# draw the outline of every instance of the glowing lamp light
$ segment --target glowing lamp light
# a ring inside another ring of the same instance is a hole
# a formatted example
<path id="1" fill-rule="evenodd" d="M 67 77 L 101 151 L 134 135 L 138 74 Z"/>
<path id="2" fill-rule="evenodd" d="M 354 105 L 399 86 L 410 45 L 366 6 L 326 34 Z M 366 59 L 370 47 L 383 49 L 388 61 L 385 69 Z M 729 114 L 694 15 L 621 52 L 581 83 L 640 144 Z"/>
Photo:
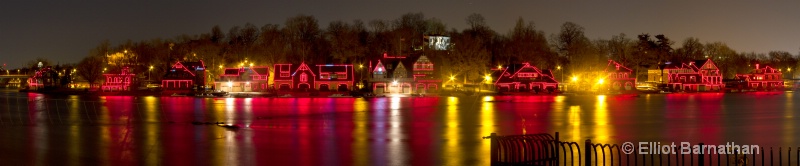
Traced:
<path id="1" fill-rule="evenodd" d="M 255 64 L 252 63 L 250 63 L 250 67 L 251 67 Z"/>
<path id="2" fill-rule="evenodd" d="M 363 68 L 363 64 L 361 64 L 360 63 L 359 68 Z"/>
<path id="3" fill-rule="evenodd" d="M 557 70 L 560 70 L 561 68 L 561 66 L 557 66 Z"/>
<path id="4" fill-rule="evenodd" d="M 604 82 L 604 78 L 603 80 L 602 78 L 598 80 L 598 84 L 603 84 Z"/>
<path id="5" fill-rule="evenodd" d="M 394 80 L 392 83 L 392 85 L 397 85 L 398 84 L 397 80 Z"/>
<path id="6" fill-rule="evenodd" d="M 227 81 L 227 85 L 228 87 L 232 87 L 232 82 L 229 81 L 228 83 Z"/>
<path id="7" fill-rule="evenodd" d="M 453 76 L 451 76 L 449 77 L 450 81 L 456 80 L 455 79 L 455 77 Z"/>
<path id="8" fill-rule="evenodd" d="M 502 69 L 502 65 L 498 65 L 498 69 Z"/>
<path id="9" fill-rule="evenodd" d="M 484 79 L 488 81 L 492 80 L 491 76 L 487 74 L 487 76 L 486 74 L 484 78 L 486 78 Z"/>
<path id="10" fill-rule="evenodd" d="M 578 77 L 574 76 L 570 79 L 574 82 L 578 81 Z"/>

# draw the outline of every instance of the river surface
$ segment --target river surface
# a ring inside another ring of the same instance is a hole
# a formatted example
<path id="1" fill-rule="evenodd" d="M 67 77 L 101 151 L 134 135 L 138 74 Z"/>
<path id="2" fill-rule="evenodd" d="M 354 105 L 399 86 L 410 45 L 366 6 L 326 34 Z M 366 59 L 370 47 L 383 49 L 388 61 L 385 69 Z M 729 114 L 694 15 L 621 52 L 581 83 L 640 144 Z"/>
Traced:
<path id="1" fill-rule="evenodd" d="M 799 118 L 800 107 L 792 104 L 800 100 L 800 96 L 792 92 L 671 94 L 652 94 L 633 97 L 599 96 L 505 96 L 358 98 L 202 98 L 180 97 L 78 96 L 51 96 L 33 93 L 21 93 L 0 90 L 0 160 L 3 165 L 488 165 L 490 141 L 481 137 L 495 133 L 502 135 L 544 133 L 554 134 L 558 131 L 561 141 L 583 142 L 588 139 L 596 143 L 621 144 L 625 142 L 684 142 L 714 144 L 736 143 L 769 146 L 796 147 L 800 145 Z M 222 127 L 214 123 L 237 127 Z"/>

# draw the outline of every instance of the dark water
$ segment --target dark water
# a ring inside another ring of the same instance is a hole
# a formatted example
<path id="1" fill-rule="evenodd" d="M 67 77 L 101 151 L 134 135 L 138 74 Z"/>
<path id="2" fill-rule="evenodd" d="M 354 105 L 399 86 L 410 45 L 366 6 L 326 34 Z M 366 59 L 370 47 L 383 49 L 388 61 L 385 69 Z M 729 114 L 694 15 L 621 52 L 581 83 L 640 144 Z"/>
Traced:
<path id="1" fill-rule="evenodd" d="M 799 108 L 792 104 L 800 99 L 791 92 L 732 94 L 658 94 L 633 97 L 593 96 L 509 96 L 386 98 L 363 99 L 357 98 L 216 98 L 164 97 L 112 97 L 47 96 L 33 93 L 1 92 L 0 97 L 0 162 L 4 165 L 488 165 L 489 141 L 480 138 L 494 132 L 501 135 L 560 132 L 561 140 L 581 142 L 587 139 L 600 143 L 614 143 L 646 141 L 673 142 L 703 142 L 707 144 L 723 144 L 727 142 L 765 146 L 798 146 L 800 135 L 796 127 L 800 122 L 796 114 Z M 230 128 L 191 122 L 219 122 L 240 127 Z"/>

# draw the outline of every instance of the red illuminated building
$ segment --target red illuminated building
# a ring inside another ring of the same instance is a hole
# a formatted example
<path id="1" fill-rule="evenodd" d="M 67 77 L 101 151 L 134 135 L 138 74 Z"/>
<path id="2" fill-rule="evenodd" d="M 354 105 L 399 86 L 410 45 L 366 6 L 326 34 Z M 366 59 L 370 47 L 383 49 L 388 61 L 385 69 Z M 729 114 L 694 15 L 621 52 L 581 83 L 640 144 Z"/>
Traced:
<path id="1" fill-rule="evenodd" d="M 667 64 L 663 69 L 662 73 L 664 73 L 663 77 L 666 77 L 666 86 L 674 91 L 691 91 L 695 92 L 700 91 L 713 91 L 722 90 L 724 86 L 721 73 L 719 69 L 711 59 L 707 59 L 705 60 L 698 60 L 693 62 L 677 64 Z"/>
<path id="2" fill-rule="evenodd" d="M 304 63 L 299 64 L 301 65 L 283 64 L 274 64 L 274 76 L 273 81 L 278 90 L 286 91 L 287 90 L 306 91 L 313 90 L 315 83 L 315 77 L 317 77 L 313 70 Z"/>
<path id="3" fill-rule="evenodd" d="M 742 86 L 737 88 L 748 89 L 763 90 L 784 88 L 783 87 L 782 72 L 774 68 L 767 66 L 760 68 L 759 64 L 756 64 L 754 69 L 748 74 L 737 74 L 736 77 L 738 81 L 743 82 Z"/>
<path id="4" fill-rule="evenodd" d="M 506 93 L 510 92 L 537 93 L 541 92 L 550 93 L 556 92 L 558 88 L 558 81 L 555 80 L 551 70 L 541 70 L 527 63 L 522 64 L 516 64 L 504 66 L 502 71 L 496 75 L 495 85 L 498 91 L 502 93 L 506 92 Z"/>
<path id="5" fill-rule="evenodd" d="M 609 60 L 607 66 L 605 70 L 609 84 L 607 84 L 610 91 L 628 91 L 635 90 L 636 83 L 636 79 L 632 74 L 633 70 L 624 66 L 613 60 Z"/>
<path id="6" fill-rule="evenodd" d="M 125 68 L 122 68 L 120 73 L 112 74 L 102 74 L 105 78 L 105 80 L 101 87 L 103 91 L 130 91 L 131 89 L 135 74 L 130 73 L 129 68 L 127 67 L 123 67 Z"/>
<path id="7" fill-rule="evenodd" d="M 348 91 L 353 88 L 354 78 L 354 70 L 352 65 L 336 64 L 327 64 L 325 65 L 316 65 L 316 73 L 320 75 L 315 78 L 315 88 L 320 91 L 339 91 L 341 92 Z"/>
<path id="8" fill-rule="evenodd" d="M 243 92 L 260 91 L 264 91 L 268 89 L 269 72 L 269 68 L 265 66 L 257 66 L 255 67 L 247 67 L 231 68 L 227 68 L 222 72 L 224 72 L 215 83 L 215 87 L 220 90 L 228 92 Z"/>
<path id="9" fill-rule="evenodd" d="M 177 62 L 169 69 L 165 75 L 162 80 L 162 87 L 166 90 L 199 90 L 205 88 L 205 77 L 206 73 L 204 61 L 199 61 L 197 62 Z"/>
<path id="10" fill-rule="evenodd" d="M 47 66 L 42 68 L 34 73 L 34 75 L 27 80 L 28 86 L 30 90 L 35 90 L 43 88 L 58 87 L 59 75 L 55 70 L 52 70 L 50 66 Z"/>

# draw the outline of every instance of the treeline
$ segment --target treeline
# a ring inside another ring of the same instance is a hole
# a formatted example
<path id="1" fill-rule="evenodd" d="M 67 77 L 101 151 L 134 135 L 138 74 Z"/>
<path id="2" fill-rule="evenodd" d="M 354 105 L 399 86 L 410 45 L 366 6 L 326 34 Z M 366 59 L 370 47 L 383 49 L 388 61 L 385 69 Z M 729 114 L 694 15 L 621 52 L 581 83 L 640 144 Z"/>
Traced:
<path id="1" fill-rule="evenodd" d="M 528 62 L 542 69 L 555 69 L 561 66 L 563 75 L 577 75 L 605 68 L 608 59 L 616 60 L 636 70 L 640 79 L 646 79 L 646 69 L 669 61 L 676 62 L 712 58 L 725 73 L 725 78 L 732 78 L 734 74 L 750 71 L 746 64 L 761 63 L 784 69 L 797 67 L 798 57 L 784 51 L 774 51 L 767 53 L 739 53 L 720 42 L 702 43 L 698 38 L 688 38 L 679 46 L 665 35 L 651 35 L 644 33 L 632 38 L 624 34 L 615 35 L 608 39 L 591 40 L 585 36 L 583 26 L 570 22 L 563 23 L 559 32 L 548 36 L 531 22 L 519 18 L 513 28 L 506 33 L 494 31 L 486 23 L 484 17 L 479 14 L 473 14 L 464 18 L 468 26 L 464 31 L 448 27 L 440 19 L 427 17 L 421 13 L 409 13 L 392 20 L 348 21 L 334 21 L 322 26 L 314 16 L 300 15 L 289 18 L 282 24 L 268 24 L 259 26 L 248 23 L 242 26 L 235 26 L 225 31 L 218 26 L 212 27 L 208 33 L 178 36 L 173 39 L 157 39 L 135 42 L 130 41 L 113 47 L 108 41 L 101 43 L 83 60 L 78 69 L 84 78 L 99 77 L 99 72 L 85 71 L 106 68 L 117 71 L 121 65 L 107 65 L 98 61 L 110 61 L 107 55 L 125 52 L 126 59 L 113 59 L 119 64 L 133 64 L 134 71 L 162 73 L 176 60 L 203 60 L 212 72 L 220 66 L 238 66 L 245 61 L 260 66 L 270 66 L 276 63 L 343 63 L 364 64 L 384 54 L 398 55 L 423 54 L 434 60 L 443 77 L 455 76 L 469 80 L 480 80 L 491 68 L 506 64 Z M 423 35 L 451 36 L 450 50 L 439 51 L 426 48 Z M 160 74 L 153 74 L 155 80 Z"/>

